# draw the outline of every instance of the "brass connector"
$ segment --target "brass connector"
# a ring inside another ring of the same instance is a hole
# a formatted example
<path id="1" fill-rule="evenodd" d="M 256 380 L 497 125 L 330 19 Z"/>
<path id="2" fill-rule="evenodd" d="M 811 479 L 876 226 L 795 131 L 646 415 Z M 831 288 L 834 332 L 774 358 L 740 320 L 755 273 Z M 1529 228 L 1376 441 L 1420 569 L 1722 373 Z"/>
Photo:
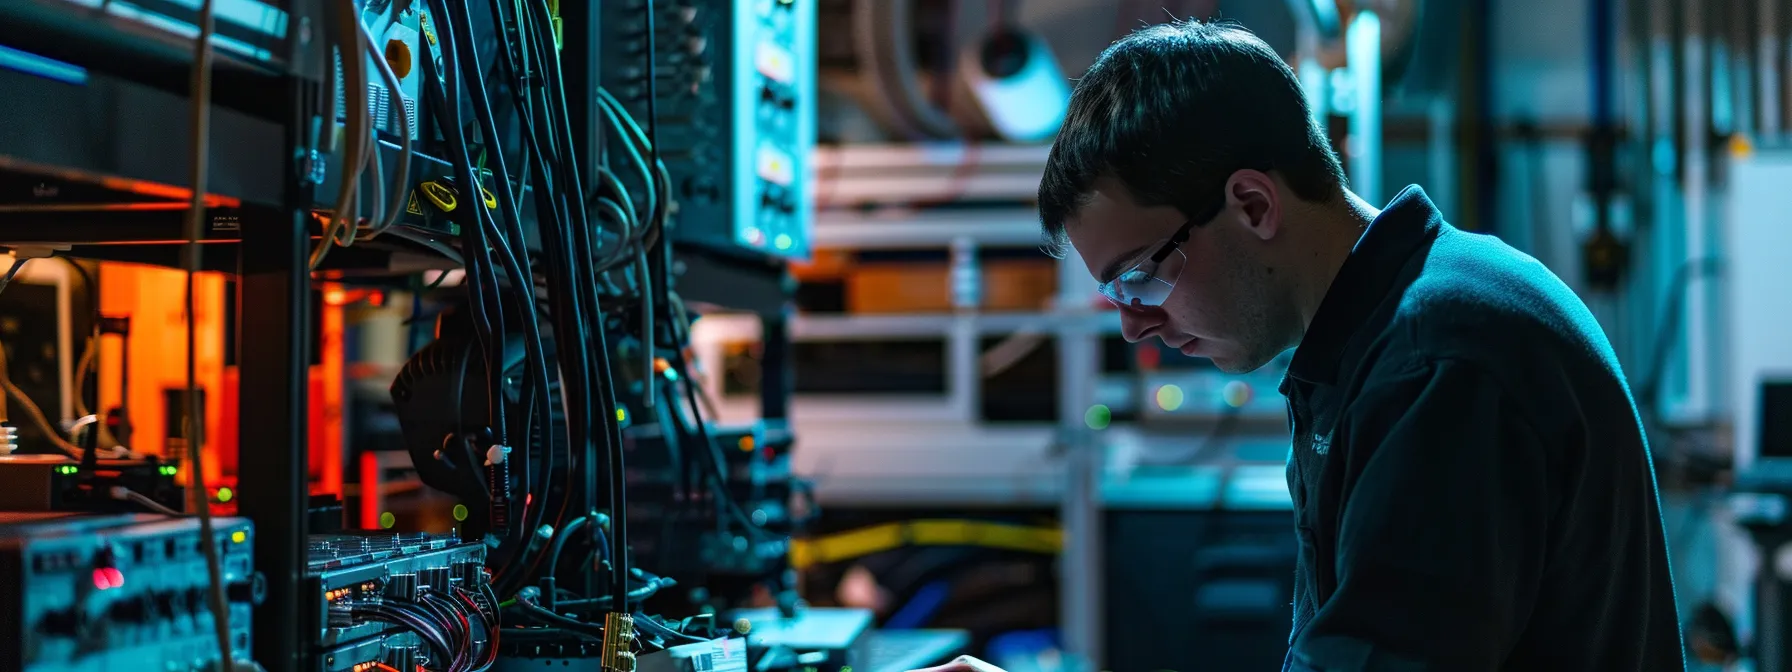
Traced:
<path id="1" fill-rule="evenodd" d="M 637 635 L 632 615 L 625 613 L 610 612 L 606 614 L 604 625 L 603 647 L 601 655 L 601 665 L 605 672 L 635 672 L 637 663 L 634 651 Z"/>

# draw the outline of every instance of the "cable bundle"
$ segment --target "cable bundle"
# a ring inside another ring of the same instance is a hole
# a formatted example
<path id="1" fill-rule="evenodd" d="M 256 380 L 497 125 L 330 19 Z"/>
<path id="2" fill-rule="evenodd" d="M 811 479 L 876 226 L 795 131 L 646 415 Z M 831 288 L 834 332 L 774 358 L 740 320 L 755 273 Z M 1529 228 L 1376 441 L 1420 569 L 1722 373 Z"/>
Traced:
<path id="1" fill-rule="evenodd" d="M 497 662 L 500 631 L 499 611 L 487 585 L 480 585 L 477 593 L 459 586 L 442 590 L 428 589 L 421 591 L 414 602 L 389 598 L 331 609 L 331 616 L 356 621 L 373 621 L 398 625 L 417 635 L 429 652 L 429 668 L 446 672 L 486 672 Z"/>
<path id="2" fill-rule="evenodd" d="M 311 269 L 319 268 L 333 245 L 347 247 L 359 240 L 367 240 L 392 228 L 404 214 L 405 194 L 409 192 L 410 169 L 415 140 L 402 104 L 389 107 L 396 126 L 402 129 L 402 144 L 390 186 L 384 185 L 377 130 L 371 117 L 371 81 L 366 68 L 371 63 L 391 100 L 402 100 L 401 82 L 376 47 L 355 0 L 339 0 L 329 6 L 331 15 L 329 35 L 337 49 L 338 58 L 332 62 L 333 73 L 325 81 L 341 81 L 341 90 L 332 90 L 325 118 L 334 119 L 338 93 L 343 97 L 344 127 L 342 136 L 336 136 L 334 123 L 330 124 L 330 138 L 341 138 L 341 176 L 337 199 L 326 219 L 323 242 L 313 251 L 309 261 Z M 369 226 L 361 226 L 361 181 L 370 166 L 373 178 L 366 210 L 373 216 Z"/>
<path id="3" fill-rule="evenodd" d="M 701 420 L 693 390 L 660 381 L 654 365 L 656 353 L 685 342 L 688 325 L 667 281 L 672 181 L 655 148 L 651 87 L 645 129 L 609 91 L 595 90 L 593 112 L 611 136 L 612 164 L 586 171 L 573 135 L 555 35 L 552 0 L 426 0 L 425 24 L 441 54 L 422 58 L 425 101 L 441 133 L 440 155 L 450 162 L 460 202 L 495 207 L 461 207 L 448 214 L 460 228 L 459 249 L 466 268 L 467 315 L 484 364 L 490 436 L 478 448 L 491 457 L 512 449 L 511 459 L 488 458 L 485 489 L 492 499 L 494 589 L 519 616 L 553 629 L 601 639 L 603 626 L 556 612 L 560 605 L 630 614 L 651 594 L 673 583 L 629 567 L 620 409 L 609 334 L 623 324 L 612 316 L 633 307 L 641 340 L 642 405 L 666 403 L 677 433 L 700 436 L 707 484 L 715 490 L 725 526 L 740 526 L 757 539 L 762 534 L 727 492 L 725 459 Z M 575 565 L 582 576 L 593 567 L 606 569 L 607 595 L 561 599 L 554 579 L 569 545 L 603 560 Z M 692 637 L 644 616 L 635 618 L 644 633 L 661 642 L 684 642 Z M 497 50 L 488 57 L 478 50 L 487 35 L 476 31 L 475 14 L 490 21 Z M 519 341 L 523 358 L 518 388 L 506 385 L 506 362 L 514 362 Z M 525 245 L 525 215 L 533 215 L 538 256 Z M 572 511 L 575 500 L 597 510 L 607 498 L 607 523 L 594 510 Z M 648 82 L 653 82 L 651 17 L 647 30 Z M 686 372 L 682 355 L 674 357 L 675 372 Z M 605 472 L 608 484 L 590 479 Z"/>
<path id="4" fill-rule="evenodd" d="M 423 58 L 427 93 L 461 192 L 483 196 L 488 179 L 495 208 L 464 207 L 451 213 L 462 230 L 460 245 L 467 270 L 468 309 L 487 368 L 489 418 L 494 439 L 515 450 L 516 497 L 507 502 L 502 487 L 510 475 L 494 472 L 490 486 L 496 514 L 508 508 L 513 516 L 494 515 L 501 544 L 494 553 L 499 594 L 510 594 L 535 579 L 547 555 L 547 544 L 532 549 L 527 541 L 537 531 L 563 527 L 571 500 L 598 501 L 597 483 L 577 483 L 576 475 L 595 473 L 598 465 L 584 461 L 604 450 L 611 468 L 610 510 L 622 511 L 620 435 L 611 364 L 602 324 L 610 272 L 641 261 L 641 247 L 656 238 L 668 207 L 669 179 L 657 162 L 635 157 L 651 189 L 644 218 L 624 186 L 607 170 L 598 171 L 598 192 L 590 204 L 600 212 L 597 222 L 590 221 L 563 91 L 549 8 L 544 1 L 491 0 L 487 8 L 501 44 L 494 65 L 511 97 L 509 109 L 495 108 L 487 90 L 488 72 L 475 46 L 472 9 L 465 0 L 429 0 L 427 18 L 441 50 L 440 59 Z M 519 417 L 506 418 L 502 349 L 518 339 L 526 350 Z M 532 259 L 524 247 L 522 196 L 531 197 L 542 255 Z M 616 566 L 624 572 L 622 515 L 615 517 Z M 559 446 L 564 446 L 563 485 L 558 490 L 546 487 L 555 472 Z M 541 309 L 546 311 L 556 347 L 549 362 Z M 478 142 L 481 161 L 494 169 L 489 176 L 475 169 L 473 143 Z M 559 403 L 564 423 L 554 427 L 548 410 Z M 516 124 L 514 137 L 499 124 L 499 111 Z M 644 270 L 629 280 L 644 287 Z M 496 470 L 510 461 L 488 460 Z M 522 334 L 506 333 L 518 323 Z"/>

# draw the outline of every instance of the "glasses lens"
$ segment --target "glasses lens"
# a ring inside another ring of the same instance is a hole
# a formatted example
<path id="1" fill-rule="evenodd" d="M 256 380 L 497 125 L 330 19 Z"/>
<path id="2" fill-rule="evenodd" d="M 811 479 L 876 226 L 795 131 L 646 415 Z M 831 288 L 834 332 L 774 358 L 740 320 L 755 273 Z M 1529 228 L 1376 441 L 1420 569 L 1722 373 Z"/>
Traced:
<path id="1" fill-rule="evenodd" d="M 1155 263 L 1148 260 L 1118 276 L 1101 287 L 1102 292 L 1111 300 L 1122 306 L 1142 305 L 1147 306 L 1159 306 L 1167 299 L 1173 290 L 1185 258 L 1178 249 L 1161 263 Z"/>

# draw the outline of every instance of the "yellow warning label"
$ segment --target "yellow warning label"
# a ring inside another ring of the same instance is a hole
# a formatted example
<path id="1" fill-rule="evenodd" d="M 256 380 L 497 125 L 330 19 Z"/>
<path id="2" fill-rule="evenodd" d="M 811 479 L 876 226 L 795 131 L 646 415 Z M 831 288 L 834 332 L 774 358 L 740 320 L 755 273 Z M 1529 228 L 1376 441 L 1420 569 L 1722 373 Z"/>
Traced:
<path id="1" fill-rule="evenodd" d="M 409 214 L 422 216 L 424 213 L 420 205 L 419 198 L 414 190 L 410 194 L 406 210 Z"/>

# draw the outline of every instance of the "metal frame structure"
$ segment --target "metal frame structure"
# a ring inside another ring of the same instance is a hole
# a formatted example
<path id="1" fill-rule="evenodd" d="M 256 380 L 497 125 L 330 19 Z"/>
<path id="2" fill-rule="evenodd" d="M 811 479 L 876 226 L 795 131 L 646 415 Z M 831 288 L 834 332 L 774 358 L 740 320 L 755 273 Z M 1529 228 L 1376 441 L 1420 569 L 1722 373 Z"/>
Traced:
<path id="1" fill-rule="evenodd" d="M 305 660 L 313 648 L 305 636 L 318 633 L 302 616 L 309 494 L 307 476 L 307 368 L 310 358 L 309 274 L 306 263 L 309 241 L 306 225 L 310 189 L 294 175 L 289 178 L 288 203 L 299 207 L 269 213 L 265 221 L 247 221 L 239 254 L 239 388 L 239 512 L 257 524 L 257 566 L 268 578 L 268 599 L 257 616 L 254 631 L 256 659 L 265 666 L 299 670 L 314 668 L 315 662 Z"/>
<path id="2" fill-rule="evenodd" d="M 322 57 L 320 0 L 268 0 L 285 8 L 256 27 L 280 32 L 282 39 L 260 63 L 228 49 L 215 49 L 210 196 L 215 197 L 202 233 L 203 270 L 234 273 L 238 280 L 239 412 L 237 510 L 256 524 L 255 566 L 266 576 L 268 590 L 254 622 L 252 659 L 271 670 L 317 670 L 316 637 L 323 624 L 305 614 L 308 486 L 307 370 L 312 349 L 310 253 L 317 155 L 304 150 L 312 111 L 318 109 Z M 72 198 L 17 201 L 15 192 L 0 190 L 0 247 L 49 248 L 82 257 L 172 265 L 184 240 L 187 125 L 186 77 L 192 66 L 192 38 L 172 32 L 148 41 L 143 36 L 166 28 L 141 26 L 67 0 L 21 0 L 0 4 L 0 44 L 41 58 L 49 77 L 0 62 L 0 84 L 14 104 L 0 106 L 0 185 L 34 183 L 79 185 Z M 779 284 L 761 269 L 721 268 L 727 284 L 752 286 L 747 299 L 765 319 L 768 348 L 761 417 L 775 426 L 787 416 L 790 381 L 785 333 L 788 308 L 775 298 Z M 585 27 L 567 47 L 573 61 L 589 65 L 568 69 L 572 81 L 590 81 L 595 71 L 595 14 L 570 5 L 569 22 Z M 357 247 L 332 254 L 332 265 L 388 264 L 388 253 Z M 426 242 L 394 240 L 399 250 L 449 257 Z M 587 148 L 600 142 L 590 128 L 575 128 Z M 219 25 L 245 17 L 239 12 L 219 17 Z M 129 51 L 137 45 L 155 48 L 150 56 Z"/>
<path id="3" fill-rule="evenodd" d="M 213 196 L 226 206 L 210 208 L 204 237 L 209 269 L 236 273 L 239 279 L 239 512 L 257 525 L 255 565 L 267 577 L 267 599 L 255 619 L 253 658 L 269 669 L 300 670 L 315 667 L 301 612 L 308 503 L 305 381 L 310 348 L 307 252 L 311 241 L 307 223 L 312 199 L 309 156 L 300 151 L 319 87 L 312 65 L 321 49 L 314 37 L 316 0 L 288 0 L 260 25 L 280 42 L 264 63 L 225 48 L 216 49 L 212 134 Z M 0 70 L 11 104 L 0 107 L 0 181 L 40 180 L 66 189 L 62 199 L 0 201 L 0 246 L 36 246 L 68 251 L 75 256 L 168 263 L 182 237 L 187 137 L 185 81 L 191 66 L 192 38 L 59 0 L 23 0 L 0 9 L 0 44 L 27 50 L 71 75 L 61 80 L 17 68 Z M 129 114 L 94 114 L 97 109 L 118 110 L 129 102 Z"/>

